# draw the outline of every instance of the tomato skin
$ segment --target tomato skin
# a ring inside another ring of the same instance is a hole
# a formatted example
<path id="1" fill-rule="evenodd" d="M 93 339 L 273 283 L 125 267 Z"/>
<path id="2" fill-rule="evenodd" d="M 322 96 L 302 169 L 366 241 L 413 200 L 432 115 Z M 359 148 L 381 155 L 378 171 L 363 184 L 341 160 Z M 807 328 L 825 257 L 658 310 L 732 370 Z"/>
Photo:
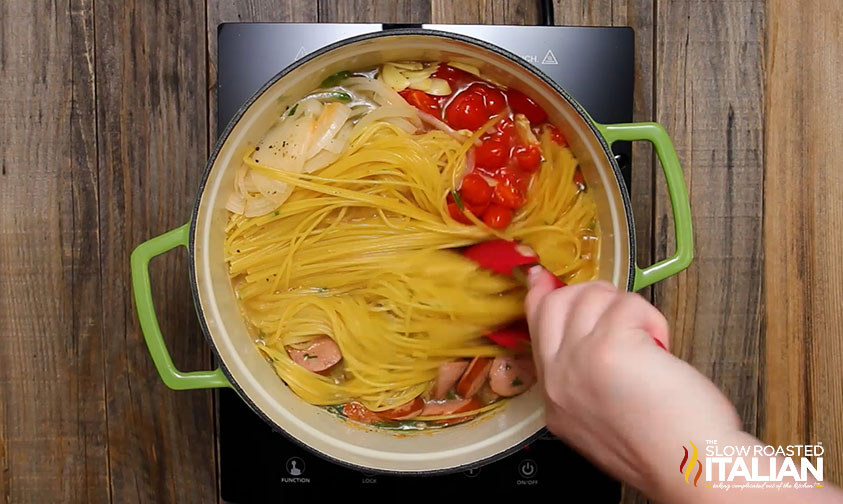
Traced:
<path id="1" fill-rule="evenodd" d="M 573 180 L 577 186 L 578 186 L 580 191 L 584 190 L 586 186 L 582 172 L 578 169 L 576 169 L 574 173 Z"/>
<path id="2" fill-rule="evenodd" d="M 476 78 L 477 77 L 465 71 L 441 63 L 437 71 L 432 76 L 432 77 L 446 80 L 452 88 L 458 87 L 460 84 Z"/>
<path id="3" fill-rule="evenodd" d="M 482 206 L 488 204 L 492 197 L 493 189 L 482 177 L 474 173 L 470 173 L 464 177 L 460 191 L 463 201 L 473 206 Z"/>
<path id="4" fill-rule="evenodd" d="M 453 98 L 451 102 L 447 107 L 445 111 L 445 121 L 452 127 L 456 129 L 464 129 L 475 130 L 483 125 L 489 118 L 489 116 L 482 96 L 476 93 L 468 92 L 464 91 Z"/>
<path id="5" fill-rule="evenodd" d="M 437 100 L 423 91 L 410 89 L 408 88 L 398 93 L 409 103 L 409 104 L 424 112 L 431 114 L 438 118 L 441 117 L 441 108 Z"/>
<path id="6" fill-rule="evenodd" d="M 569 146 L 567 140 L 563 133 L 555 126 L 550 126 L 550 132 L 551 140 L 563 147 Z"/>
<path id="7" fill-rule="evenodd" d="M 493 192 L 492 201 L 494 203 L 512 209 L 520 208 L 525 202 L 524 196 L 519 188 L 518 183 L 512 176 L 504 175 L 498 179 L 499 183 L 495 187 Z"/>
<path id="8" fill-rule="evenodd" d="M 494 115 L 503 111 L 506 106 L 506 101 L 503 93 L 498 89 L 488 85 L 479 83 L 474 83 L 469 86 L 466 92 L 472 92 L 480 95 L 483 97 L 486 108 L 490 115 Z"/>
<path id="9" fill-rule="evenodd" d="M 513 211 L 508 207 L 494 203 L 492 203 L 483 215 L 483 222 L 490 227 L 494 229 L 504 229 L 509 225 L 513 217 Z"/>
<path id="10" fill-rule="evenodd" d="M 547 113 L 538 104 L 525 94 L 515 89 L 508 89 L 506 93 L 508 102 L 514 112 L 523 114 L 534 125 L 544 122 L 547 118 Z"/>
<path id="11" fill-rule="evenodd" d="M 480 167 L 492 169 L 501 167 L 506 164 L 508 156 L 508 143 L 502 135 L 496 135 L 488 138 L 475 148 L 475 164 Z"/>
<path id="12" fill-rule="evenodd" d="M 454 220 L 463 224 L 472 225 L 473 223 L 468 217 L 463 214 L 458 205 L 454 202 L 448 202 L 447 205 L 448 213 Z"/>
<path id="13" fill-rule="evenodd" d="M 514 155 L 519 169 L 528 173 L 533 173 L 538 170 L 541 163 L 541 152 L 538 145 L 532 144 L 534 145 L 522 146 L 516 148 Z"/>

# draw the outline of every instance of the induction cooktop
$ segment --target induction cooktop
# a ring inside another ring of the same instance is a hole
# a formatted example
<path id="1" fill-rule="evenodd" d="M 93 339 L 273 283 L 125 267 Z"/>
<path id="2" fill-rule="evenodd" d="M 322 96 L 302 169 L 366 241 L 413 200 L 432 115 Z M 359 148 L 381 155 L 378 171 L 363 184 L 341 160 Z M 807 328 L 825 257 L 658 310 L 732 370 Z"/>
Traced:
<path id="1" fill-rule="evenodd" d="M 396 477 L 358 471 L 326 461 L 265 424 L 232 390 L 220 390 L 218 398 L 218 424 L 220 497 L 228 503 L 275 502 L 297 497 L 324 499 L 334 497 L 342 499 L 366 490 L 391 499 L 396 494 L 381 492 L 398 490 L 415 493 L 427 499 L 445 497 L 458 485 L 458 495 L 498 497 L 524 495 L 588 495 L 591 503 L 617 503 L 620 497 L 620 484 L 602 473 L 548 432 L 522 450 L 480 468 L 448 475 Z M 537 67 L 566 89 L 599 123 L 631 122 L 633 110 L 634 32 L 628 27 L 503 26 L 499 25 L 415 25 L 424 28 L 468 35 L 505 48 Z M 391 29 L 394 25 L 360 24 L 225 23 L 218 27 L 218 134 L 245 101 L 278 71 L 316 49 L 351 36 Z M 629 143 L 617 142 L 613 147 L 628 187 L 631 149 Z"/>

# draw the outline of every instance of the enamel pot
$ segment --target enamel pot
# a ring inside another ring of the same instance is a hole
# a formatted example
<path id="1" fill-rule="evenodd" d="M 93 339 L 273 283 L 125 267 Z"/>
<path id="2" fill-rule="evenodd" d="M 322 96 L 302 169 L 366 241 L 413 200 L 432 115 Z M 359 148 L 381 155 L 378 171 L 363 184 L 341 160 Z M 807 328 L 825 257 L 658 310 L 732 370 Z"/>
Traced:
<path id="1" fill-rule="evenodd" d="M 231 387 L 262 418 L 276 430 L 332 461 L 370 472 L 426 474 L 463 470 L 503 457 L 539 436 L 545 427 L 541 393 L 538 387 L 517 397 L 496 412 L 459 426 L 416 433 L 361 428 L 296 397 L 257 350 L 241 317 L 229 278 L 223 252 L 227 212 L 224 206 L 232 187 L 236 169 L 249 144 L 254 145 L 286 106 L 319 86 L 322 79 L 341 70 L 369 68 L 390 60 L 462 61 L 478 66 L 484 74 L 505 85 L 525 91 L 548 112 L 550 121 L 562 130 L 579 161 L 587 186 L 597 205 L 602 239 L 599 269 L 601 278 L 632 292 L 684 270 L 692 260 L 692 236 L 689 203 L 681 169 L 674 149 L 662 126 L 652 123 L 598 125 L 572 97 L 535 67 L 501 48 L 464 36 L 419 29 L 387 31 L 350 38 L 314 52 L 277 74 L 244 104 L 217 141 L 202 178 L 189 223 L 143 243 L 132 252 L 132 283 L 140 324 L 151 355 L 164 384 L 175 390 Z M 188 248 L 189 271 L 196 310 L 207 341 L 220 364 L 214 371 L 182 372 L 175 368 L 161 335 L 151 297 L 148 264 L 151 258 L 180 246 Z M 665 175 L 675 223 L 676 249 L 672 256 L 645 268 L 635 264 L 635 236 L 629 198 L 610 146 L 616 141 L 651 141 Z"/>

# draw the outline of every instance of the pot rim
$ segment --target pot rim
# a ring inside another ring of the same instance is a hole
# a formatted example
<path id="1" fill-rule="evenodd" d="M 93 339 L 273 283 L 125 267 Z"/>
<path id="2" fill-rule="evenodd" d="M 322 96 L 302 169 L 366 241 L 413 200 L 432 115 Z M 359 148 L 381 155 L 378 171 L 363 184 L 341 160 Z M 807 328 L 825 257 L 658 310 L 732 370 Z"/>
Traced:
<path id="1" fill-rule="evenodd" d="M 255 92 L 241 105 L 218 137 L 210 154 L 197 191 L 192 211 L 188 236 L 188 250 L 190 287 L 198 320 L 205 339 L 208 343 L 220 369 L 239 397 L 274 431 L 283 435 L 297 445 L 318 456 L 347 468 L 383 475 L 406 476 L 431 476 L 456 473 L 483 466 L 506 457 L 536 440 L 547 432 L 546 427 L 540 429 L 530 436 L 509 448 L 487 457 L 465 464 L 440 469 L 409 471 L 379 469 L 353 464 L 316 449 L 292 435 L 265 414 L 248 396 L 234 378 L 225 362 L 221 358 L 206 321 L 198 289 L 195 258 L 195 242 L 197 221 L 200 205 L 211 171 L 215 164 L 220 151 L 234 128 L 254 102 L 279 80 L 305 64 L 329 52 L 347 45 L 374 39 L 407 36 L 423 36 L 455 40 L 477 46 L 511 60 L 543 81 L 565 100 L 585 121 L 590 130 L 599 143 L 608 161 L 619 189 L 627 224 L 629 240 L 629 267 L 626 290 L 632 291 L 635 274 L 635 232 L 631 203 L 625 182 L 609 145 L 586 110 L 563 88 L 538 68 L 517 55 L 498 46 L 478 39 L 460 34 L 422 28 L 394 28 L 350 37 L 320 48 L 295 61 L 277 73 Z"/>

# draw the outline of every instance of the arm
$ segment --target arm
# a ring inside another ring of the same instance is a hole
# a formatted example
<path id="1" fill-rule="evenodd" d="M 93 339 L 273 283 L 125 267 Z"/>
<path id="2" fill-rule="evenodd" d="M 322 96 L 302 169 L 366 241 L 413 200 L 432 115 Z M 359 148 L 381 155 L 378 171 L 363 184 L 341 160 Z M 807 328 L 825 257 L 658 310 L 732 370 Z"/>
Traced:
<path id="1" fill-rule="evenodd" d="M 620 293 L 610 284 L 603 282 L 580 284 L 554 290 L 553 277 L 539 266 L 530 270 L 530 290 L 525 302 L 539 380 L 546 396 L 548 428 L 610 474 L 638 488 L 658 502 L 690 504 L 725 503 L 843 502 L 842 493 L 830 486 L 795 490 L 733 489 L 729 491 L 706 487 L 705 452 L 706 440 L 716 440 L 720 446 L 761 444 L 758 440 L 741 430 L 741 422 L 732 404 L 712 383 L 691 366 L 655 345 L 654 339 L 669 349 L 669 332 L 666 320 L 654 307 L 635 294 Z M 684 447 L 692 451 L 691 441 L 697 446 L 699 462 L 703 470 L 697 486 L 691 484 L 697 469 L 687 483 L 679 469 Z M 711 484 L 718 482 L 714 470 Z"/>

